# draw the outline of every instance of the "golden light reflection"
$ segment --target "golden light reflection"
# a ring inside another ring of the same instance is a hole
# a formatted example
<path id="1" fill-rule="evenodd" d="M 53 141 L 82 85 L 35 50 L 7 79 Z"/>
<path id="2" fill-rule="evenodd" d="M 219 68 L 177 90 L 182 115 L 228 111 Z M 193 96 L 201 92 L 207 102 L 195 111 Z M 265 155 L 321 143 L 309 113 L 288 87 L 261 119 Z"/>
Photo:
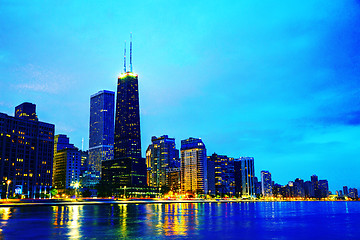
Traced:
<path id="1" fill-rule="evenodd" d="M 1 219 L 4 220 L 8 220 L 11 216 L 11 208 L 9 207 L 5 208 L 0 208 Z"/>
<path id="2" fill-rule="evenodd" d="M 128 239 L 128 235 L 127 230 L 128 232 L 127 225 L 128 212 L 128 208 L 127 204 L 120 204 L 118 205 L 120 210 L 121 218 L 119 218 L 120 227 L 120 231 L 122 238 L 126 239 L 127 237 Z"/>
<path id="3" fill-rule="evenodd" d="M 81 239 L 81 235 L 79 230 L 81 226 L 79 221 L 81 216 L 80 213 L 83 207 L 82 205 L 75 205 L 73 206 L 69 206 L 69 219 L 70 221 L 69 226 L 70 230 L 69 235 L 71 239 Z"/>

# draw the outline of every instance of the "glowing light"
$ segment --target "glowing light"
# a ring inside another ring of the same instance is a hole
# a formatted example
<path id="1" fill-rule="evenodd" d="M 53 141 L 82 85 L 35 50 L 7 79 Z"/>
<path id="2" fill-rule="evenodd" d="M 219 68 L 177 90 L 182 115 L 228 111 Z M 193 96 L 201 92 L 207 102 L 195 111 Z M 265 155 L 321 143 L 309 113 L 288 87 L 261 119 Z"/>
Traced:
<path id="1" fill-rule="evenodd" d="M 122 74 L 119 76 L 119 80 L 120 78 L 124 78 L 128 76 L 134 77 L 138 77 L 138 75 L 134 73 L 130 72 L 127 72 Z"/>

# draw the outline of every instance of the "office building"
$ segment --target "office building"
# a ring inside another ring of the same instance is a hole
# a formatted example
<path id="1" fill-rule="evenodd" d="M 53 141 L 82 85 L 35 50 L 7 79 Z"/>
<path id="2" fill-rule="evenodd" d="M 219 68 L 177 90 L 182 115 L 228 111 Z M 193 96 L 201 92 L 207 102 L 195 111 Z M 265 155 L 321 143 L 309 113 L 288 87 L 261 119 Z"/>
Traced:
<path id="1" fill-rule="evenodd" d="M 220 196 L 222 197 L 226 195 L 231 196 L 235 194 L 235 189 L 234 168 L 234 158 L 228 157 L 225 155 L 219 155 L 215 153 L 208 157 L 208 161 L 214 162 L 215 172 L 215 194 Z M 209 177 L 208 180 L 209 182 Z"/>
<path id="2" fill-rule="evenodd" d="M 154 136 L 151 138 L 152 143 L 148 147 L 146 153 L 147 177 L 147 182 L 148 186 L 156 187 L 160 187 L 170 189 L 169 182 L 169 177 L 168 173 L 177 172 L 180 166 L 179 156 L 179 152 L 175 146 L 175 138 L 169 138 L 168 135 L 164 135 L 158 138 Z"/>
<path id="3" fill-rule="evenodd" d="M 348 188 L 347 186 L 343 186 L 343 192 L 344 196 L 348 196 L 349 193 Z"/>
<path id="4" fill-rule="evenodd" d="M 272 195 L 272 184 L 271 173 L 268 171 L 261 171 L 261 184 L 262 196 L 265 197 L 271 197 Z"/>
<path id="5" fill-rule="evenodd" d="M 327 198 L 329 196 L 329 192 L 328 181 L 326 180 L 319 180 L 318 184 L 319 192 L 319 197 L 322 198 Z"/>
<path id="6" fill-rule="evenodd" d="M 238 196 L 245 198 L 255 197 L 254 173 L 254 158 L 252 157 L 240 157 L 239 159 L 235 159 L 234 163 L 235 175 L 235 191 Z"/>
<path id="7" fill-rule="evenodd" d="M 112 160 L 114 157 L 114 109 L 115 93 L 111 91 L 103 90 L 97 93 L 92 95 L 90 99 L 90 117 L 89 140 L 89 150 L 88 167 L 87 171 L 96 176 L 99 180 L 101 176 L 101 165 L 103 161 L 108 160 Z"/>
<path id="8" fill-rule="evenodd" d="M 131 191 L 131 187 L 141 187 L 147 185 L 146 175 L 147 173 L 145 159 L 141 157 L 141 146 L 140 123 L 139 101 L 138 82 L 138 75 L 132 72 L 131 48 L 132 42 L 130 42 L 130 72 L 126 71 L 126 62 L 124 62 L 124 73 L 119 76 L 118 80 L 116 102 L 115 128 L 114 143 L 114 159 L 104 161 L 102 168 L 102 178 L 106 184 L 119 188 L 127 186 L 127 190 Z"/>
<path id="9" fill-rule="evenodd" d="M 42 193 L 48 193 L 52 185 L 52 179 L 54 139 L 54 131 L 55 125 L 39 121 L 36 114 L 36 108 L 35 104 L 26 102 L 16 107 L 15 113 L 15 117 L 10 116 L 0 112 L 0 174 L 1 186 L 0 190 L 2 199 L 6 197 L 7 183 L 10 179 L 8 196 L 13 196 L 15 193 L 30 198 L 40 197 Z"/>
<path id="10" fill-rule="evenodd" d="M 53 187 L 57 189 L 59 193 L 63 192 L 67 189 L 74 189 L 77 183 L 80 183 L 81 163 L 81 159 L 82 155 L 81 151 L 72 144 L 69 143 L 69 139 L 66 135 L 60 134 L 55 136 L 55 140 L 54 149 L 56 150 L 54 156 L 53 181 Z"/>
<path id="11" fill-rule="evenodd" d="M 189 138 L 181 141 L 181 187 L 182 193 L 197 194 L 208 194 L 207 173 L 207 160 L 206 149 L 204 144 L 201 139 L 197 138 Z"/>

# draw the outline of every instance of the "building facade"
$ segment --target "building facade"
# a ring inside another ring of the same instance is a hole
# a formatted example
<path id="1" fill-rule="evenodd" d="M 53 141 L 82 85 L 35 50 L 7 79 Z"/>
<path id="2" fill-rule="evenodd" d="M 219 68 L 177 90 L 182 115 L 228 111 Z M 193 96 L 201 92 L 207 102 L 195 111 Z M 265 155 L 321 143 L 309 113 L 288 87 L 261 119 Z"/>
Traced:
<path id="1" fill-rule="evenodd" d="M 114 109 L 115 93 L 111 91 L 103 90 L 97 93 L 92 95 L 90 99 L 90 117 L 89 140 L 89 152 L 88 167 L 87 171 L 92 175 L 95 175 L 99 180 L 101 176 L 101 167 L 102 161 L 108 160 L 112 160 L 114 157 Z"/>
<path id="2" fill-rule="evenodd" d="M 81 167 L 82 156 L 82 152 L 72 144 L 69 143 L 69 139 L 66 135 L 60 134 L 55 136 L 55 141 L 54 148 L 55 152 L 54 156 L 53 179 L 53 187 L 57 189 L 59 192 L 63 192 L 66 189 L 71 189 L 76 187 L 75 183 L 80 183 Z"/>
<path id="3" fill-rule="evenodd" d="M 116 104 L 115 124 L 114 147 L 114 159 L 110 160 L 104 161 L 102 169 L 102 176 L 104 183 L 113 186 L 118 186 L 119 189 L 126 186 L 131 192 L 130 188 L 133 187 L 136 192 L 135 187 L 145 187 L 147 184 L 147 173 L 145 159 L 141 157 L 141 146 L 140 123 L 139 98 L 138 83 L 138 75 L 132 72 L 132 64 L 129 72 L 126 71 L 126 66 L 123 73 L 118 78 Z"/>
<path id="4" fill-rule="evenodd" d="M 54 137 L 54 125 L 47 123 L 38 121 L 36 114 L 36 104 L 24 103 L 16 107 L 15 113 L 15 117 L 9 116 L 0 112 L 0 162 L 1 198 L 6 197 L 7 183 L 10 179 L 8 196 L 13 196 L 15 193 L 30 198 L 34 198 L 44 193 L 48 193 L 52 185 Z"/>
<path id="5" fill-rule="evenodd" d="M 272 195 L 272 182 L 271 173 L 268 171 L 261 171 L 261 186 L 262 196 L 265 197 L 271 197 Z"/>
<path id="6" fill-rule="evenodd" d="M 181 141 L 181 189 L 183 193 L 198 194 L 208 194 L 207 173 L 207 160 L 206 149 L 204 144 L 201 139 L 193 138 L 189 138 Z"/>
<path id="7" fill-rule="evenodd" d="M 213 193 L 222 197 L 226 195 L 231 196 L 235 194 L 235 188 L 234 167 L 234 158 L 228 157 L 225 155 L 219 155 L 215 153 L 208 157 L 208 160 L 214 163 L 215 173 L 215 193 Z M 207 180 L 210 181 L 210 179 Z"/>
<path id="8" fill-rule="evenodd" d="M 169 180 L 169 173 L 177 172 L 180 166 L 179 153 L 175 146 L 175 138 L 169 138 L 168 135 L 164 135 L 158 138 L 154 136 L 151 140 L 153 142 L 148 147 L 146 153 L 147 177 L 147 182 L 148 186 L 157 187 L 168 188 L 170 191 Z"/>
<path id="9" fill-rule="evenodd" d="M 254 158 L 252 157 L 240 157 L 239 159 L 235 159 L 234 163 L 235 175 L 235 189 L 236 195 L 237 195 L 244 198 L 255 197 L 254 171 Z"/>

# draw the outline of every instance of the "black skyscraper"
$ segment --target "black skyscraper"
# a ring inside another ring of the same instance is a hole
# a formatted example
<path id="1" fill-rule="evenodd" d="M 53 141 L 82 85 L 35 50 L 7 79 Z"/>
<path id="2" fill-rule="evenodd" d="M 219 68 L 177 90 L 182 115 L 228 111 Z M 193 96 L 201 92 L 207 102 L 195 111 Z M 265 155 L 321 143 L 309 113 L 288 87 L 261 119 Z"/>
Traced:
<path id="1" fill-rule="evenodd" d="M 115 127 L 114 146 L 114 160 L 103 161 L 102 170 L 102 177 L 104 181 L 115 186 L 125 186 L 129 187 L 142 186 L 146 186 L 146 170 L 145 159 L 141 157 L 140 117 L 139 110 L 138 75 L 132 72 L 131 59 L 131 44 L 130 47 L 130 72 L 127 72 L 124 67 L 124 72 L 118 79 L 116 105 Z"/>
<path id="2" fill-rule="evenodd" d="M 140 127 L 139 104 L 138 81 L 138 75 L 133 73 L 128 72 L 121 75 L 118 79 L 116 106 L 115 131 L 115 150 L 114 159 L 125 158 L 129 158 L 136 159 L 141 158 L 141 150 Z"/>

